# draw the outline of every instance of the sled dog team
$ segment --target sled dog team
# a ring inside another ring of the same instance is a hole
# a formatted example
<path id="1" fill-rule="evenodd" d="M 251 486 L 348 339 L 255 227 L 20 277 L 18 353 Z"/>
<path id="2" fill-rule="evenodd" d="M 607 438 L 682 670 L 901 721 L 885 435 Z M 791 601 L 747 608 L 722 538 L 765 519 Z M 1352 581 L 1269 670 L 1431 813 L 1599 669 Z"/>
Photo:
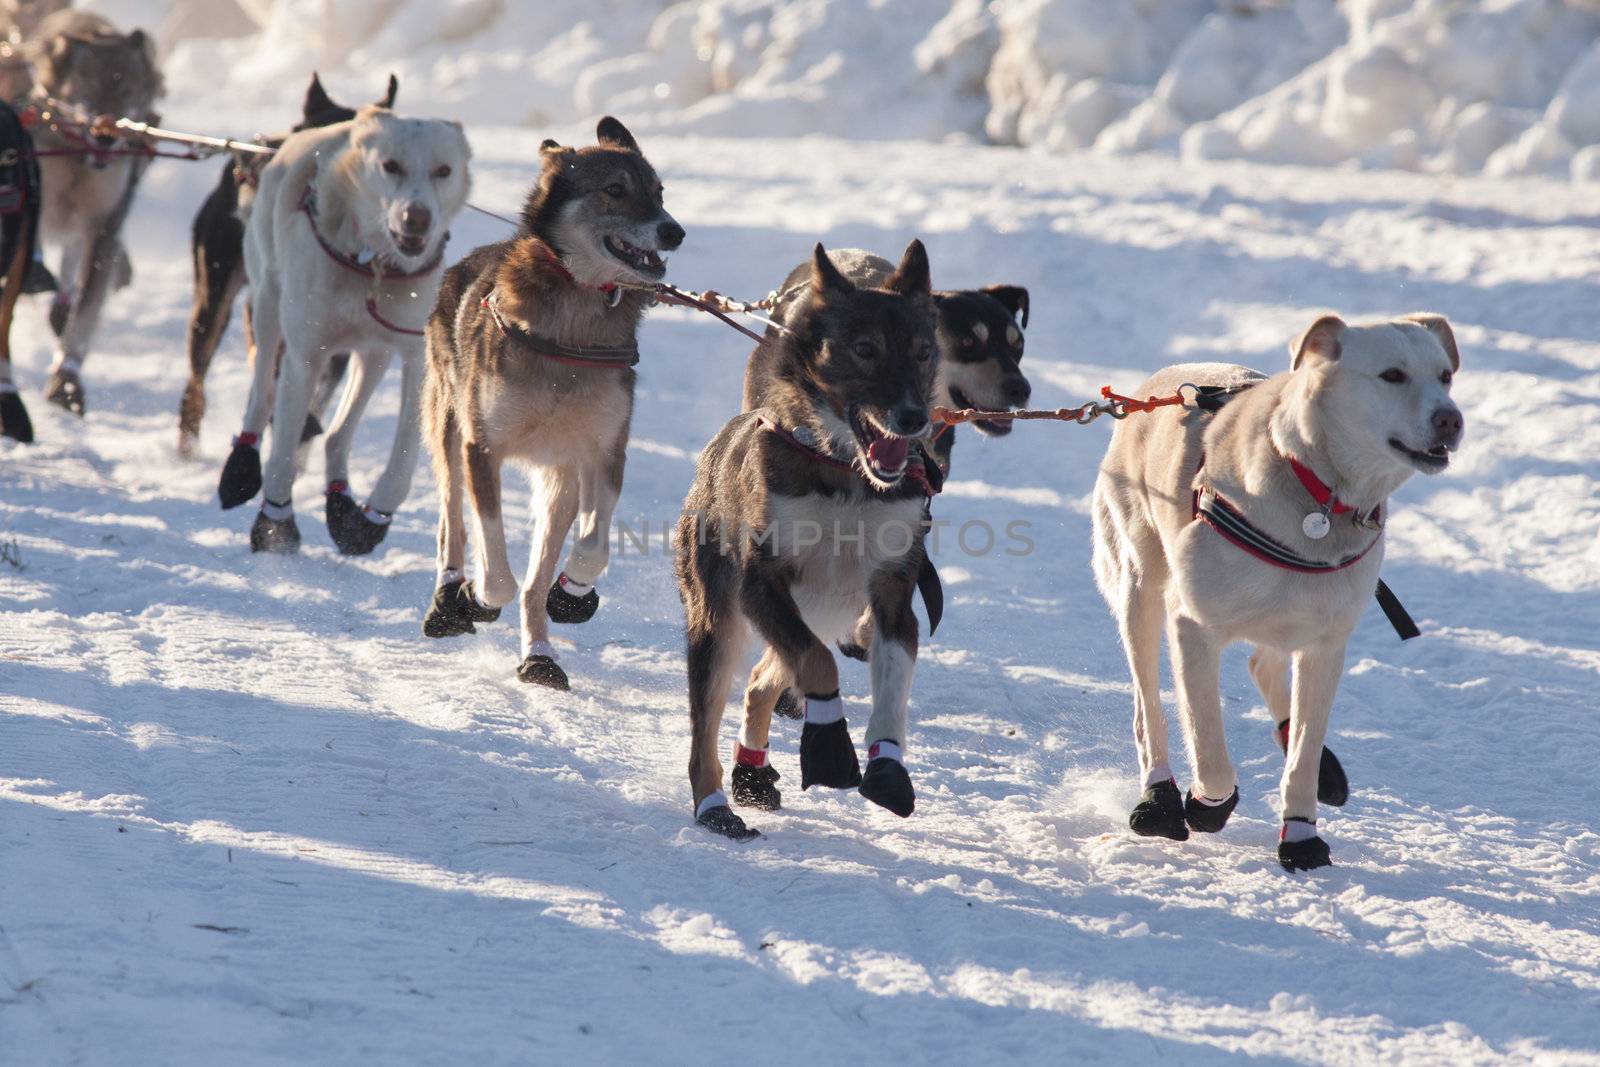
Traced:
<path id="1" fill-rule="evenodd" d="M 192 448 L 204 409 L 203 377 L 241 283 L 247 285 L 254 383 L 218 488 L 224 508 L 263 497 L 249 534 L 253 551 L 294 552 L 302 539 L 291 502 L 294 479 L 326 417 L 326 528 L 342 553 L 373 552 L 410 488 L 421 436 L 432 453 L 439 491 L 437 582 L 421 628 L 434 639 L 473 633 L 520 595 L 523 682 L 565 691 L 570 683 L 549 640 L 549 624 L 585 623 L 595 614 L 626 457 L 643 315 L 685 231 L 665 208 L 662 182 L 623 123 L 601 119 L 594 146 L 545 143 L 516 234 L 445 267 L 445 238 L 469 190 L 469 147 L 458 123 L 401 118 L 384 103 L 343 112 L 313 83 L 303 122 L 265 166 L 232 168 L 196 220 L 196 299 L 180 437 Z M 735 840 L 757 836 L 734 807 L 776 810 L 782 801 L 767 740 L 774 711 L 801 718 L 800 787 L 851 789 L 904 818 L 916 803 L 907 761 L 909 699 L 919 644 L 918 595 L 937 627 L 942 599 L 922 535 L 951 460 L 955 429 L 935 421 L 935 407 L 1003 413 L 1027 402 L 1031 388 L 1020 368 L 1030 304 L 1025 288 L 936 291 L 926 250 L 914 239 L 895 264 L 866 252 L 816 250 L 779 285 L 773 326 L 748 359 L 743 405 L 703 450 L 673 541 L 686 622 L 691 785 L 696 821 Z M 1290 370 L 1270 377 L 1234 364 L 1182 364 L 1156 373 L 1134 394 L 1188 399 L 1117 423 L 1094 490 L 1094 571 L 1128 652 L 1143 795 L 1129 818 L 1135 833 L 1177 839 L 1222 829 L 1240 798 L 1223 731 L 1218 679 L 1220 650 L 1235 640 L 1253 644 L 1250 666 L 1286 750 L 1278 860 L 1290 870 L 1327 866 L 1330 852 L 1315 830 L 1318 803 L 1343 804 L 1348 786 L 1323 740 L 1350 633 L 1377 585 L 1389 496 L 1414 472 L 1441 472 L 1462 437 L 1462 416 L 1448 394 L 1460 359 L 1449 324 L 1430 314 L 1359 326 L 1319 317 L 1291 348 Z M 363 503 L 347 476 L 352 434 L 388 365 L 400 363 L 401 408 L 389 461 Z M 507 559 L 500 474 L 508 462 L 531 473 L 535 501 L 531 561 L 520 586 Z M 868 662 L 872 689 L 863 768 L 842 700 L 835 649 Z M 1175 782 L 1157 676 L 1165 634 L 1194 778 L 1184 793 Z M 720 758 L 722 710 L 754 636 L 762 652 L 748 680 L 729 784 Z M 978 433 L 1001 437 L 1009 421 L 977 421 Z M 850 532 L 850 537 L 801 538 L 799 528 Z"/>

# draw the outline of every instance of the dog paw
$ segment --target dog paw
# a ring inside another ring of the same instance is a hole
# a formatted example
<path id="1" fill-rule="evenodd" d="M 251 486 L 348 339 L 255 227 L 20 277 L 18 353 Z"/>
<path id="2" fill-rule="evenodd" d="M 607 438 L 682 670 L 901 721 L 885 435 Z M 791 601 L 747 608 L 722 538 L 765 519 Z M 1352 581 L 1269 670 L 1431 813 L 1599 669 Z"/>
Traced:
<path id="1" fill-rule="evenodd" d="M 222 471 L 218 486 L 218 496 L 223 509 L 230 509 L 242 505 L 255 497 L 262 487 L 262 472 L 260 454 L 253 434 L 248 440 L 243 435 L 235 438 L 232 449 Z"/>
<path id="2" fill-rule="evenodd" d="M 1343 807 L 1349 799 L 1349 782 L 1341 763 L 1328 747 L 1324 744 L 1319 765 L 1318 792 L 1318 803 L 1336 807 Z M 1277 736 L 1280 747 L 1287 755 L 1289 723 L 1286 719 L 1277 726 Z"/>
<path id="3" fill-rule="evenodd" d="M 440 586 L 436 590 L 422 625 L 422 633 L 429 638 L 444 638 L 475 632 L 475 622 L 492 622 L 499 619 L 502 609 L 487 607 L 477 600 L 471 581 L 455 581 Z"/>
<path id="4" fill-rule="evenodd" d="M 1130 814 L 1129 825 L 1136 835 L 1148 837 L 1161 837 L 1181 841 L 1189 839 L 1189 828 L 1185 818 L 1184 800 L 1175 782 L 1169 779 L 1155 784 L 1145 789 L 1139 802 Z"/>
<path id="5" fill-rule="evenodd" d="M 862 778 L 857 755 L 850 736 L 847 721 L 840 719 L 824 725 L 808 722 L 803 726 L 800 744 L 801 786 L 803 791 L 814 785 L 843 789 L 854 788 L 861 784 Z"/>
<path id="6" fill-rule="evenodd" d="M 518 667 L 517 676 L 523 682 L 561 691 L 570 691 L 570 685 L 568 677 L 562 668 L 549 656 L 533 654 L 526 657 Z"/>
<path id="7" fill-rule="evenodd" d="M 779 772 L 770 765 L 758 767 L 735 764 L 731 775 L 732 793 L 734 801 L 744 806 L 753 807 L 768 811 L 778 811 L 781 806 L 781 792 L 774 786 L 780 777 Z"/>
<path id="8" fill-rule="evenodd" d="M 34 439 L 34 432 L 30 417 L 20 395 L 14 392 L 0 392 L 0 436 L 9 437 L 22 443 L 32 443 Z"/>
<path id="9" fill-rule="evenodd" d="M 1239 798 L 1239 788 L 1235 787 L 1229 797 L 1217 804 L 1207 804 L 1196 798 L 1192 789 L 1186 792 L 1184 803 L 1184 817 L 1189 830 L 1200 833 L 1216 833 L 1223 829 L 1237 805 Z"/>
<path id="10" fill-rule="evenodd" d="M 552 585 L 547 597 L 546 612 L 551 621 L 560 624 L 579 624 L 589 621 L 597 611 L 600 601 L 597 590 L 592 588 L 582 596 L 573 595 L 565 586 L 569 581 L 563 573 Z"/>
<path id="11" fill-rule="evenodd" d="M 266 552 L 280 554 L 292 554 L 298 552 L 301 545 L 301 536 L 292 513 L 287 519 L 277 520 L 269 518 L 264 511 L 258 513 L 250 532 L 250 546 L 253 553 Z"/>
<path id="12" fill-rule="evenodd" d="M 85 411 L 85 393 L 79 377 L 73 370 L 58 369 L 52 373 L 48 381 L 46 396 L 47 401 L 60 407 L 75 415 L 82 417 Z"/>
<path id="13" fill-rule="evenodd" d="M 759 831 L 750 827 L 727 805 L 720 805 L 709 808 L 696 817 L 697 824 L 713 832 L 737 841 L 746 841 L 761 836 Z"/>
<path id="14" fill-rule="evenodd" d="M 345 555 L 364 555 L 369 554 L 385 539 L 390 523 L 377 522 L 368 517 L 366 510 L 356 503 L 339 482 L 329 486 L 326 496 L 325 518 L 329 533 L 339 551 Z"/>
<path id="15" fill-rule="evenodd" d="M 864 797 L 902 818 L 910 817 L 915 807 L 914 790 L 908 773 L 901 761 L 887 757 L 870 758 L 865 774 L 861 778 L 859 790 Z"/>
<path id="16" fill-rule="evenodd" d="M 1307 871 L 1332 866 L 1330 850 L 1326 842 L 1319 836 L 1313 836 L 1299 841 L 1280 841 L 1277 847 L 1277 855 L 1280 865 L 1287 871 Z"/>
<path id="17" fill-rule="evenodd" d="M 28 295 L 59 291 L 59 283 L 42 260 L 31 259 L 24 275 L 22 293 Z"/>
<path id="18" fill-rule="evenodd" d="M 780 716 L 795 720 L 800 720 L 804 718 L 804 701 L 791 689 L 786 689 L 781 691 L 774 705 L 774 713 Z"/>
<path id="19" fill-rule="evenodd" d="M 854 642 L 838 643 L 837 646 L 839 652 L 849 658 L 866 663 L 869 658 L 868 649 Z"/>

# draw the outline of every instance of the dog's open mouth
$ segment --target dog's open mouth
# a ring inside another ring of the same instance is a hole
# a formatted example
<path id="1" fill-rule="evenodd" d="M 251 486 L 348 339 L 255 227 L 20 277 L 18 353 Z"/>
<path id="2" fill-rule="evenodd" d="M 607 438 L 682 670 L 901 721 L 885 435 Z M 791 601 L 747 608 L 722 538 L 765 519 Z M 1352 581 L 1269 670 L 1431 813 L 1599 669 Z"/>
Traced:
<path id="1" fill-rule="evenodd" d="M 1000 410 L 1011 410 L 1010 405 L 981 405 L 974 403 L 968 395 L 955 386 L 949 386 L 949 392 L 956 409 L 971 409 L 995 411 Z M 1013 420 L 976 420 L 971 424 L 986 436 L 999 437 L 1009 434 L 1013 428 Z"/>
<path id="2" fill-rule="evenodd" d="M 905 474 L 909 463 L 911 438 L 894 435 L 882 429 L 859 408 L 852 412 L 851 424 L 862 460 L 870 478 L 885 487 L 896 485 Z"/>
<path id="3" fill-rule="evenodd" d="M 403 255 L 409 257 L 416 257 L 422 255 L 426 250 L 428 244 L 426 235 L 412 235 L 399 233 L 391 230 L 390 234 L 398 251 Z"/>
<path id="4" fill-rule="evenodd" d="M 1401 453 L 1422 473 L 1436 473 L 1443 470 L 1449 465 L 1451 447 L 1442 444 L 1436 445 L 1425 451 L 1420 451 L 1409 448 L 1397 438 L 1391 437 L 1388 441 L 1390 447 Z"/>
<path id="5" fill-rule="evenodd" d="M 616 236 L 607 236 L 604 240 L 604 246 L 608 252 L 631 269 L 641 275 L 652 278 L 659 278 L 665 274 L 666 266 L 665 261 L 656 251 L 638 247 Z"/>

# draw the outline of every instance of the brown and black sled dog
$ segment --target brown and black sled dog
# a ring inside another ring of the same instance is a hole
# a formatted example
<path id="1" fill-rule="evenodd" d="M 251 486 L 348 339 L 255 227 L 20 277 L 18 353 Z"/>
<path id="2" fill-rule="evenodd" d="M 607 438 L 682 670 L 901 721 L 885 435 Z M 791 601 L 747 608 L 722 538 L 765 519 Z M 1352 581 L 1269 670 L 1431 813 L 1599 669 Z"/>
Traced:
<path id="1" fill-rule="evenodd" d="M 687 668 L 692 737 L 689 772 L 698 823 L 737 840 L 756 835 L 728 805 L 717 748 L 724 704 L 751 627 L 767 647 L 749 680 L 733 775 L 733 802 L 773 811 L 781 804 L 766 746 L 774 702 L 791 685 L 804 693 L 806 709 L 800 747 L 802 787 L 858 788 L 869 799 L 903 817 L 913 813 L 914 791 L 901 757 L 919 632 L 911 604 L 922 562 L 931 403 L 936 383 L 935 320 L 926 252 L 915 240 L 882 288 L 857 287 L 816 246 L 809 288 L 774 341 L 776 356 L 763 407 L 734 417 L 704 450 L 675 535 L 676 566 L 687 619 Z M 865 732 L 870 760 L 863 776 L 840 700 L 838 670 L 829 644 L 849 638 L 866 608 L 875 623 L 869 655 L 873 709 Z"/>
<path id="2" fill-rule="evenodd" d="M 494 621 L 519 590 L 507 559 L 499 471 L 508 461 L 530 469 L 534 486 L 532 560 L 522 594 L 522 681 L 565 690 L 569 682 L 548 640 L 548 622 L 581 623 L 591 618 L 600 603 L 594 584 L 607 564 L 612 513 L 620 493 L 633 403 L 638 326 L 653 284 L 666 273 L 661 252 L 677 249 L 686 234 L 663 207 L 662 184 L 628 130 L 610 116 L 598 123 L 598 145 L 579 149 L 543 142 L 541 177 L 525 203 L 519 234 L 511 240 L 477 249 L 446 272 L 427 330 L 428 369 L 424 401 L 425 434 L 433 454 L 440 493 L 437 586 L 422 629 L 431 638 L 475 632 L 475 623 Z M 470 496 L 478 564 L 476 581 L 466 581 L 464 506 Z M 555 561 L 579 514 L 577 537 L 558 580 Z"/>

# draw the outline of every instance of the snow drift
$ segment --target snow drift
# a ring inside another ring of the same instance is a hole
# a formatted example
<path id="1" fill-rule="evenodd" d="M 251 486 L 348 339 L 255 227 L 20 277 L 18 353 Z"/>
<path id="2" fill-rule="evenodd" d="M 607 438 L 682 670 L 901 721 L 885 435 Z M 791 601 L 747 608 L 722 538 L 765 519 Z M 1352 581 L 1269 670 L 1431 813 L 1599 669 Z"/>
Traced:
<path id="1" fill-rule="evenodd" d="M 1600 180 L 1600 4 L 1587 0 L 959 0 L 943 5 L 917 0 L 574 0 L 533 3 L 478 0 L 100 0 L 87 4 L 123 22 L 153 28 L 165 45 L 171 80 L 220 85 L 235 100 L 284 107 L 310 67 L 375 83 L 391 70 L 432 109 L 477 123 L 547 127 L 618 111 L 638 128 L 730 136 L 793 136 L 816 133 L 852 138 L 957 139 L 1107 153 L 1162 151 L 1193 159 L 1241 158 L 1311 165 L 1341 164 L 1452 173 L 1569 175 L 1576 180 Z"/>

